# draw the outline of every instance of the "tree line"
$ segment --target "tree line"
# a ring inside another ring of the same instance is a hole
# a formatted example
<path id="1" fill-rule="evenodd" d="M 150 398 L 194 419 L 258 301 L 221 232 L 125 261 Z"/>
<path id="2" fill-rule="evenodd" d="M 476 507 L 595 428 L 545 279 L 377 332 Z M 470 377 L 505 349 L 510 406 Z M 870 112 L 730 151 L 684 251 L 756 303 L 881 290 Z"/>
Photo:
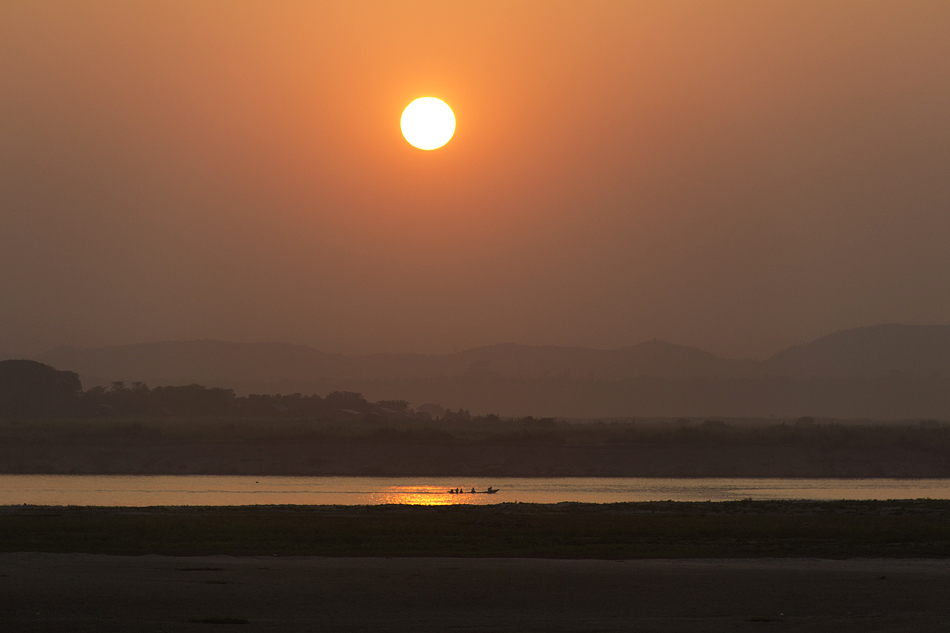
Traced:
<path id="1" fill-rule="evenodd" d="M 77 373 L 57 370 L 45 364 L 28 360 L 0 361 L 0 417 L 7 419 L 23 419 L 57 417 L 89 418 L 143 416 L 287 417 L 356 418 L 377 417 L 381 419 L 415 417 L 426 417 L 426 413 L 413 411 L 406 400 L 385 400 L 370 403 L 359 392 L 335 391 L 324 396 L 295 394 L 285 395 L 254 394 L 238 397 L 233 390 L 199 385 L 149 387 L 144 383 L 115 381 L 108 387 L 96 386 L 84 391 Z"/>

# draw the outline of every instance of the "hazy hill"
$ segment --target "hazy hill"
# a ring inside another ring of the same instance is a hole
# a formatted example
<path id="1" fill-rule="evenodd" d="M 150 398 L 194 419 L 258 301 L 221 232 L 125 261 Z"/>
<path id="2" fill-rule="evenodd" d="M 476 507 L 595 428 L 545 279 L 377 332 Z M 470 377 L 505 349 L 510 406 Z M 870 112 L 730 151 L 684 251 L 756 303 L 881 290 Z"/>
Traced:
<path id="1" fill-rule="evenodd" d="M 646 375 L 675 379 L 747 375 L 755 370 L 752 362 L 723 359 L 698 349 L 652 341 L 616 350 L 610 350 L 506 344 L 482 347 L 447 355 L 383 354 L 353 357 L 323 353 L 305 346 L 276 343 L 239 343 L 204 340 L 198 341 L 150 343 L 87 349 L 60 347 L 38 358 L 42 362 L 79 373 L 87 383 L 106 383 L 112 380 L 143 381 L 153 385 L 192 382 L 212 384 L 328 380 L 399 380 L 470 375 L 498 375 L 511 378 L 530 378 L 557 376 L 579 379 L 620 380 Z"/>
<path id="2" fill-rule="evenodd" d="M 719 376 L 731 376 L 747 374 L 753 366 L 749 362 L 725 359 L 701 350 L 654 340 L 615 350 L 505 344 L 476 348 L 447 356 L 445 367 L 454 370 L 441 372 L 445 375 L 458 374 L 461 369 L 472 374 L 494 373 L 507 377 L 526 378 L 557 376 L 579 379 L 620 380 L 646 375 L 679 379 Z"/>
<path id="3" fill-rule="evenodd" d="M 763 361 L 725 359 L 695 348 L 654 341 L 614 350 L 504 344 L 482 347 L 447 355 L 385 354 L 350 356 L 323 353 L 305 346 L 273 343 L 248 344 L 217 341 L 164 342 L 90 349 L 58 348 L 37 359 L 58 369 L 78 372 L 86 388 L 114 380 L 143 381 L 151 386 L 196 383 L 234 389 L 239 393 L 327 393 L 334 390 L 359 391 L 372 400 L 405 399 L 417 405 L 431 401 L 450 408 L 510 415 L 598 417 L 631 416 L 819 416 L 888 419 L 916 417 L 950 419 L 950 327 L 885 325 L 843 331 L 787 349 Z"/>
<path id="4" fill-rule="evenodd" d="M 909 326 L 890 324 L 841 331 L 802 345 L 793 346 L 763 361 L 725 359 L 698 349 L 654 340 L 614 350 L 504 344 L 481 347 L 447 355 L 389 354 L 350 356 L 324 353 L 306 346 L 277 343 L 237 343 L 211 340 L 149 343 L 88 349 L 60 347 L 36 359 L 60 369 L 77 372 L 87 381 L 140 380 L 156 385 L 187 382 L 218 383 L 276 383 L 286 381 L 342 380 L 401 380 L 456 376 L 496 375 L 509 378 L 559 377 L 580 380 L 616 381 L 646 376 L 670 379 L 777 377 L 821 378 L 885 376 L 896 372 L 917 377 L 950 376 L 950 326 Z"/>
<path id="5" fill-rule="evenodd" d="M 60 371 L 32 360 L 1 360 L 0 365 L 0 419 L 15 419 L 25 415 L 43 417 L 48 416 L 67 415 L 73 410 L 72 406 L 78 398 L 81 391 L 80 379 L 74 372 Z"/>
<path id="6" fill-rule="evenodd" d="M 918 377 L 950 376 L 950 326 L 941 325 L 925 326 L 909 326 L 897 324 L 887 324 L 839 331 L 808 343 L 791 347 L 771 357 L 761 364 L 761 371 L 767 375 L 803 378 L 863 377 L 884 376 L 895 372 Z"/>
<path id="7" fill-rule="evenodd" d="M 159 342 L 86 349 L 71 347 L 60 347 L 40 356 L 37 360 L 57 368 L 69 368 L 79 374 L 84 382 L 103 383 L 114 380 L 143 381 L 153 385 L 189 382 L 208 383 L 223 380 L 242 382 L 266 380 L 309 379 L 333 374 L 346 366 L 349 361 L 346 357 L 323 353 L 305 346 L 277 343 L 238 343 L 208 340 L 177 342 Z"/>

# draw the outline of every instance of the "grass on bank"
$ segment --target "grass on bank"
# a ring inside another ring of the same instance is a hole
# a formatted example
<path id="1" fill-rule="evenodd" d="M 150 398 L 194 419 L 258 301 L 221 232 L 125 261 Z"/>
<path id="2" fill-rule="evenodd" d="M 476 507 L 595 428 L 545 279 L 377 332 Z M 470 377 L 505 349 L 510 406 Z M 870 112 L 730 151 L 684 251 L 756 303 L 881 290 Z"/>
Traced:
<path id="1" fill-rule="evenodd" d="M 873 557 L 950 557 L 950 501 L 772 502 L 577 504 L 501 504 L 494 506 L 285 506 L 130 508 L 17 506 L 0 509 L 0 551 L 71 552 L 129 555 L 250 555 L 523 557 L 615 559 L 709 557 L 809 557 L 832 558 Z"/>
<path id="2" fill-rule="evenodd" d="M 881 423 L 811 419 L 785 420 L 669 419 L 584 421 L 487 416 L 468 420 L 439 420 L 355 418 L 349 420 L 289 417 L 259 418 L 209 417 L 174 417 L 158 418 L 145 416 L 129 418 L 0 420 L 0 442 L 15 443 L 184 443 L 207 442 L 352 444 L 469 446 L 590 446 L 595 445 L 714 446 L 778 446 L 828 448 L 850 447 L 904 449 L 944 452 L 950 450 L 950 424 L 932 420 Z"/>

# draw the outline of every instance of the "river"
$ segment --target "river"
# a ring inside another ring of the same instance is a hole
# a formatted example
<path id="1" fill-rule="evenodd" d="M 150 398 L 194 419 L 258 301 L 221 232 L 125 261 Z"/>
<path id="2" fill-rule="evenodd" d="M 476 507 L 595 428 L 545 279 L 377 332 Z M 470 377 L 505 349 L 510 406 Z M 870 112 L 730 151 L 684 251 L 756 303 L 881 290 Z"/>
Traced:
<path id="1" fill-rule="evenodd" d="M 0 475 L 0 505 L 30 504 L 60 506 L 71 505 L 116 506 L 312 504 L 317 505 L 442 504 L 539 503 L 575 502 L 602 503 L 675 500 L 680 501 L 781 500 L 794 499 L 820 500 L 950 499 L 950 479 L 788 479 L 762 478 L 444 478 L 221 476 L 191 475 L 150 476 L 106 475 Z M 450 489 L 485 491 L 490 485 L 499 490 L 498 494 L 449 494 Z"/>

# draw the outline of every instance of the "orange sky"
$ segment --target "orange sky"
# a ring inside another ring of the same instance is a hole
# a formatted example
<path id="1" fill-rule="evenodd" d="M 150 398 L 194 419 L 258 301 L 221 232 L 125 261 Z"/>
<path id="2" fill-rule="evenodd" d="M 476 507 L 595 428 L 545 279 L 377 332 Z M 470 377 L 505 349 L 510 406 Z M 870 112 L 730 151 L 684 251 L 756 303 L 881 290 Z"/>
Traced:
<path id="1" fill-rule="evenodd" d="M 299 342 L 341 352 L 409 351 L 437 352 L 499 342 L 615 347 L 656 337 L 732 356 L 760 356 L 837 329 L 883 322 L 950 323 L 950 4 L 942 2 L 336 2 L 29 2 L 0 4 L 0 352 L 32 353 L 63 343 L 87 346 L 157 340 L 205 338 Z M 453 107 L 459 124 L 453 141 L 433 153 L 415 150 L 401 138 L 398 116 L 411 99 L 437 95 Z"/>

